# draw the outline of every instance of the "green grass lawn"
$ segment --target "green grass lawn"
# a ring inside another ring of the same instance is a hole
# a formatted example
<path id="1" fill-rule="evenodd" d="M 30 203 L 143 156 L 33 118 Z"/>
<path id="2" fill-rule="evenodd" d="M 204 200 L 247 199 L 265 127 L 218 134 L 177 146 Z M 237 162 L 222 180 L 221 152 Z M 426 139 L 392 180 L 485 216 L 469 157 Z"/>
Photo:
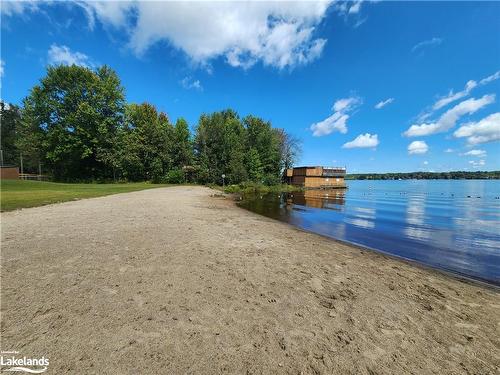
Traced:
<path id="1" fill-rule="evenodd" d="M 1 211 L 9 211 L 21 208 L 26 208 L 67 201 L 108 195 L 112 194 L 129 192 L 153 188 L 168 186 L 163 184 L 154 184 L 142 182 L 136 183 L 99 184 L 93 183 L 81 184 L 15 180 L 1 180 L 1 186 L 0 205 Z"/>

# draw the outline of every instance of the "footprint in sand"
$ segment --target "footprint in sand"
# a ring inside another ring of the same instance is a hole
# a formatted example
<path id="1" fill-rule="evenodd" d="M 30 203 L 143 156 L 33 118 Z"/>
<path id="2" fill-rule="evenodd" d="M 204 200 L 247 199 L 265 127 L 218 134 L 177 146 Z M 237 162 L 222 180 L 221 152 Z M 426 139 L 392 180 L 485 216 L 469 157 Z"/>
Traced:
<path id="1" fill-rule="evenodd" d="M 114 289 L 107 287 L 103 287 L 101 290 L 106 293 L 110 295 L 114 295 L 118 293 L 118 291 Z"/>
<path id="2" fill-rule="evenodd" d="M 319 292 L 323 290 L 323 288 L 322 283 L 320 279 L 316 277 L 313 277 L 310 281 L 310 285 L 312 290 L 315 292 Z"/>

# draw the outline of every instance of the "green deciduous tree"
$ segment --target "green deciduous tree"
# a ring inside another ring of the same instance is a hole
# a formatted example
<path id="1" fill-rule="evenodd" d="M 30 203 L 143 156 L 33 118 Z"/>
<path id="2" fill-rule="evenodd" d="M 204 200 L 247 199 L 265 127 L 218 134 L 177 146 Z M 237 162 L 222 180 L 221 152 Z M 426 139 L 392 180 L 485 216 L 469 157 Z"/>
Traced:
<path id="1" fill-rule="evenodd" d="M 205 114 L 201 116 L 196 130 L 195 143 L 195 154 L 201 182 L 221 183 L 221 175 L 229 172 L 229 167 L 230 153 L 232 137 L 228 137 L 226 133 L 228 129 L 231 129 L 235 126 L 230 124 L 239 120 L 237 113 L 231 110 L 220 111 L 207 115 Z"/>
<path id="2" fill-rule="evenodd" d="M 29 135 L 29 139 L 19 141 L 21 152 L 28 154 L 35 149 L 42 160 L 51 170 L 55 178 L 61 180 L 100 179 L 111 176 L 113 168 L 113 159 L 116 136 L 122 119 L 124 102 L 124 91 L 115 72 L 108 67 L 104 66 L 95 71 L 85 67 L 73 65 L 71 66 L 53 66 L 48 68 L 46 76 L 31 91 L 24 101 L 22 128 L 20 132 L 24 137 Z"/>
<path id="3" fill-rule="evenodd" d="M 220 183 L 222 174 L 226 174 L 228 183 L 235 184 L 248 180 L 273 184 L 280 182 L 284 165 L 291 166 L 298 155 L 297 147 L 298 143 L 283 130 L 272 129 L 271 123 L 254 116 L 247 116 L 242 121 L 234 111 L 230 110 L 223 111 L 201 116 L 196 130 L 195 143 L 195 152 L 198 169 L 198 176 L 202 182 Z"/>
<path id="4" fill-rule="evenodd" d="M 263 178 L 273 182 L 278 182 L 281 174 L 280 159 L 280 147 L 279 140 L 276 133 L 272 128 L 270 122 L 265 121 L 257 117 L 251 115 L 244 118 L 243 122 L 247 130 L 248 147 L 249 153 L 253 148 L 258 154 L 262 168 Z M 254 156 L 249 156 L 249 160 L 255 159 Z"/>
<path id="5" fill-rule="evenodd" d="M 90 180 L 117 179 L 180 182 L 188 180 L 204 183 L 221 183 L 223 173 L 228 183 L 237 184 L 248 180 L 270 184 L 279 182 L 283 169 L 292 166 L 298 156 L 299 142 L 281 129 L 273 129 L 271 123 L 255 116 L 250 115 L 241 120 L 238 114 L 230 109 L 201 115 L 193 138 L 186 120 L 179 118 L 173 126 L 165 113 L 160 112 L 151 104 L 125 104 L 124 90 L 116 73 L 106 65 L 94 70 L 83 66 L 49 66 L 46 76 L 33 88 L 25 99 L 21 110 L 13 106 L 8 109 L 3 104 L 1 109 L 2 127 L 2 148 L 5 162 L 15 162 L 22 153 L 28 171 L 36 171 L 39 161 L 43 163 L 45 172 L 51 173 L 56 180 Z"/>
<path id="6" fill-rule="evenodd" d="M 176 122 L 175 126 L 173 129 L 172 139 L 171 156 L 173 167 L 177 169 L 181 169 L 192 164 L 193 160 L 193 147 L 189 127 L 187 123 L 183 118 L 179 118 Z"/>
<path id="7" fill-rule="evenodd" d="M 5 103 L 0 100 L 0 126 L 1 124 L 0 133 L 0 149 L 2 153 L 2 157 L 3 165 L 18 165 L 20 156 L 19 151 L 16 145 L 17 141 L 17 129 L 19 128 L 21 120 L 21 113 L 19 107 Z"/>
<path id="8" fill-rule="evenodd" d="M 264 168 L 261 161 L 258 151 L 253 147 L 247 152 L 247 157 L 248 175 L 250 180 L 256 182 L 262 182 L 264 175 Z"/>
<path id="9" fill-rule="evenodd" d="M 122 150 L 121 157 L 121 166 L 123 175 L 130 180 L 151 180 L 158 182 L 164 177 L 166 173 L 173 165 L 170 155 L 170 150 L 174 130 L 167 117 L 164 113 L 158 113 L 156 109 L 153 105 L 146 103 L 141 104 L 131 104 L 127 106 L 125 113 L 125 125 L 122 133 L 120 142 Z"/>

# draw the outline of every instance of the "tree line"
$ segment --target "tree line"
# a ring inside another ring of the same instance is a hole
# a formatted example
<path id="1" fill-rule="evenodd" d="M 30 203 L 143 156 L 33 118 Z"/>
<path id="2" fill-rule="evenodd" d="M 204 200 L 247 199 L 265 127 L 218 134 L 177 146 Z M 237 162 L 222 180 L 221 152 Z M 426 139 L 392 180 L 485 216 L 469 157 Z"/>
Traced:
<path id="1" fill-rule="evenodd" d="M 272 185 L 280 182 L 283 170 L 292 166 L 300 152 L 300 141 L 281 128 L 273 128 L 271 123 L 253 115 L 241 118 L 235 111 L 229 109 L 209 114 L 202 114 L 192 133 L 187 122 L 182 117 L 172 124 L 167 114 L 158 111 L 153 104 L 146 103 L 138 104 L 126 102 L 124 89 L 116 72 L 107 66 L 92 69 L 75 65 L 69 66 L 48 66 L 46 75 L 31 90 L 20 106 L 0 102 L 1 134 L 1 147 L 4 164 L 20 165 L 22 157 L 24 172 L 37 173 L 40 165 L 55 181 L 93 181 L 122 180 L 131 181 L 221 183 L 221 175 L 225 175 L 227 183 L 234 184 L 250 181 Z"/>
<path id="2" fill-rule="evenodd" d="M 500 179 L 500 171 L 451 171 L 449 172 L 419 172 L 397 173 L 388 173 L 356 174 L 350 174 L 346 175 L 346 179 L 355 180 L 376 180 L 421 179 Z"/>

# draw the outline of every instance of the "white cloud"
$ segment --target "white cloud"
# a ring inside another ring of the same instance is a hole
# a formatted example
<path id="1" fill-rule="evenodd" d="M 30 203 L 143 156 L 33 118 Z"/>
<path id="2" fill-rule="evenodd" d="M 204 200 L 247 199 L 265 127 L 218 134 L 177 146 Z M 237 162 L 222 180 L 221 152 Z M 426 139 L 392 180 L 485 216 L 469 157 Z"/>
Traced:
<path id="1" fill-rule="evenodd" d="M 489 83 L 500 78 L 500 71 L 497 71 L 497 72 L 483 79 L 479 82 L 481 86 Z"/>
<path id="2" fill-rule="evenodd" d="M 448 149 L 444 150 L 445 153 L 453 153 L 454 151 L 454 150 L 450 148 L 446 148 Z"/>
<path id="3" fill-rule="evenodd" d="M 353 109 L 357 106 L 361 104 L 362 100 L 358 97 L 348 97 L 350 98 L 345 98 L 337 100 L 332 107 L 332 110 L 336 112 L 347 112 Z"/>
<path id="4" fill-rule="evenodd" d="M 134 3 L 131 1 L 76 1 L 75 4 L 81 7 L 86 13 L 88 20 L 90 29 L 95 28 L 96 18 L 98 18 L 104 25 L 109 24 L 114 27 L 119 27 L 126 26 L 128 22 L 127 18 L 132 10 L 134 9 Z"/>
<path id="5" fill-rule="evenodd" d="M 43 3 L 36 0 L 10 1 L 4 1 L 2 0 L 0 8 L 1 14 L 7 16 L 19 15 L 23 15 L 29 12 L 34 12 L 39 10 L 39 6 Z"/>
<path id="6" fill-rule="evenodd" d="M 325 39 L 314 37 L 315 29 L 325 17 L 330 1 L 308 2 L 209 2 L 143 1 L 110 5 L 99 2 L 82 2 L 78 3 L 87 11 L 91 27 L 97 17 L 103 24 L 110 24 L 115 27 L 125 27 L 130 33 L 129 47 L 138 55 L 143 54 L 153 45 L 161 41 L 167 41 L 176 48 L 183 51 L 195 62 L 203 65 L 220 56 L 224 57 L 228 64 L 247 69 L 259 61 L 266 65 L 282 69 L 308 64 L 319 57 L 326 43 Z"/>
<path id="7" fill-rule="evenodd" d="M 349 8 L 348 13 L 351 14 L 355 14 L 359 13 L 362 4 L 362 0 L 358 0 L 353 2 L 355 3 L 350 7 Z"/>
<path id="8" fill-rule="evenodd" d="M 470 163 L 473 168 L 478 168 L 484 166 L 485 166 L 486 163 L 484 159 L 483 161 L 482 159 L 477 161 L 473 160 L 469 161 L 469 165 Z"/>
<path id="9" fill-rule="evenodd" d="M 419 117 L 419 121 L 425 121 L 429 117 L 436 111 L 442 108 L 455 101 L 463 98 L 469 95 L 472 91 L 474 89 L 479 86 L 483 86 L 492 82 L 500 78 L 500 71 L 497 72 L 485 78 L 481 79 L 478 84 L 475 80 L 469 80 L 465 85 L 464 89 L 455 93 L 453 90 L 450 90 L 448 94 L 439 98 L 432 106 L 431 109 L 425 110 Z"/>
<path id="10" fill-rule="evenodd" d="M 59 46 L 55 44 L 52 44 L 48 51 L 48 60 L 49 64 L 53 64 L 58 65 L 60 64 L 65 65 L 78 65 L 86 67 L 89 67 L 93 65 L 88 56 L 80 52 L 74 52 L 69 49 L 69 47 L 63 45 Z"/>
<path id="11" fill-rule="evenodd" d="M 344 148 L 348 148 L 346 149 L 355 148 L 375 148 L 377 147 L 379 143 L 378 136 L 377 134 L 372 135 L 368 133 L 364 134 L 361 134 L 351 141 L 346 143 L 341 147 Z"/>
<path id="12" fill-rule="evenodd" d="M 416 124 L 413 125 L 403 134 L 408 137 L 425 136 L 437 133 L 445 132 L 454 127 L 459 118 L 465 115 L 474 113 L 485 106 L 494 102 L 495 100 L 495 94 L 485 95 L 481 98 L 477 99 L 472 98 L 464 101 L 458 104 L 444 113 L 437 122 L 432 123 Z"/>
<path id="13" fill-rule="evenodd" d="M 470 122 L 460 127 L 454 132 L 454 136 L 458 138 L 466 137 L 468 144 L 472 145 L 498 141 L 500 140 L 500 112 L 490 114 L 490 115 L 477 122 Z"/>
<path id="14" fill-rule="evenodd" d="M 471 80 L 466 83 L 465 89 L 456 93 L 454 93 L 452 89 L 447 96 L 443 97 L 436 102 L 433 106 L 433 110 L 437 110 L 451 103 L 468 95 L 471 91 L 471 90 L 477 86 L 477 82 L 473 81 L 475 80 Z"/>
<path id="15" fill-rule="evenodd" d="M 198 80 L 194 80 L 192 77 L 188 76 L 187 76 L 180 81 L 181 85 L 186 89 L 194 89 L 199 91 L 203 91 L 203 86 L 202 86 L 200 81 Z"/>
<path id="16" fill-rule="evenodd" d="M 428 161 L 424 161 L 423 163 L 424 165 L 428 165 L 429 164 Z"/>
<path id="17" fill-rule="evenodd" d="M 427 153 L 428 149 L 428 145 L 423 141 L 412 141 L 408 146 L 408 152 L 410 155 L 413 154 L 423 154 Z"/>
<path id="18" fill-rule="evenodd" d="M 388 98 L 388 99 L 381 101 L 375 105 L 376 110 L 377 109 L 380 109 L 393 102 L 394 102 L 394 98 Z"/>
<path id="19" fill-rule="evenodd" d="M 337 131 L 344 134 L 347 132 L 347 121 L 350 117 L 348 113 L 352 111 L 359 106 L 362 102 L 361 98 L 357 97 L 350 97 L 337 100 L 332 107 L 334 113 L 323 121 L 311 125 L 310 128 L 313 132 L 313 136 L 322 136 L 330 134 Z"/>
<path id="20" fill-rule="evenodd" d="M 364 4 L 363 0 L 355 0 L 353 1 L 334 1 L 333 9 L 340 15 L 344 17 L 345 22 L 351 23 L 352 27 L 356 28 L 363 24 L 369 17 L 361 17 L 361 9 L 363 4 Z"/>
<path id="21" fill-rule="evenodd" d="M 484 150 L 475 149 L 471 150 L 460 155 L 465 156 L 473 156 L 483 158 L 487 156 L 487 152 Z"/>
<path id="22" fill-rule="evenodd" d="M 433 38 L 428 40 L 422 41 L 413 46 L 412 50 L 410 51 L 414 52 L 425 47 L 434 46 L 440 45 L 441 44 L 443 40 L 442 38 L 434 37 Z"/>
<path id="23" fill-rule="evenodd" d="M 328 135 L 336 131 L 344 134 L 347 132 L 347 128 L 346 123 L 350 115 L 343 114 L 339 112 L 337 112 L 332 115 L 324 120 L 320 122 L 312 124 L 310 128 L 313 132 L 313 135 L 318 137 L 321 136 Z"/>
<path id="24" fill-rule="evenodd" d="M 350 2 L 336 2 L 332 0 L 308 1 L 256 1 L 252 2 L 234 1 L 126 1 L 98 1 L 76 0 L 67 3 L 81 7 L 87 16 L 89 26 L 92 30 L 98 20 L 105 26 L 124 30 L 129 39 L 127 44 L 139 57 L 155 44 L 164 41 L 182 51 L 194 62 L 209 69 L 212 59 L 223 57 L 229 65 L 246 69 L 259 62 L 280 69 L 292 69 L 297 66 L 308 64 L 320 57 L 326 44 L 327 40 L 316 35 L 317 28 L 325 18 L 331 5 L 336 4 L 331 8 L 342 15 L 358 17 L 363 3 L 361 0 Z M 29 12 L 42 11 L 42 5 L 55 4 L 59 2 L 27 0 L 22 2 L 2 1 L 2 13 L 7 15 L 22 14 Z M 354 28 L 363 23 L 366 19 L 357 19 Z"/>

